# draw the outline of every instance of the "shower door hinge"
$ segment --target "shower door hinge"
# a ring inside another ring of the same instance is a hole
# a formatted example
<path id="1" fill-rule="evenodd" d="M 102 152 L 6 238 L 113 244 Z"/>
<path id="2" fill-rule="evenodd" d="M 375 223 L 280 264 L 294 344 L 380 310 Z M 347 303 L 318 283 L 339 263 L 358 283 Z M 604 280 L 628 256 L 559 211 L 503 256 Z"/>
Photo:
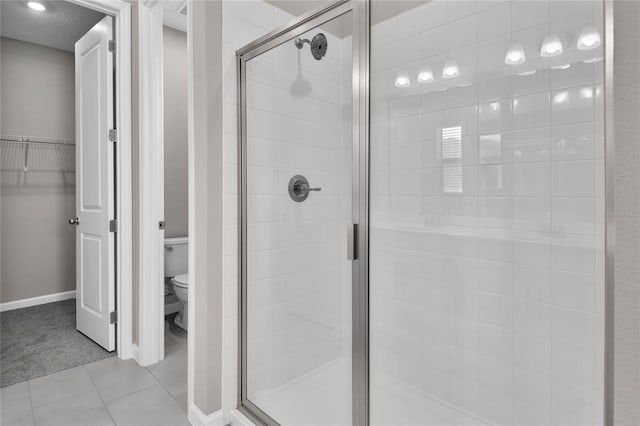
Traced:
<path id="1" fill-rule="evenodd" d="M 116 44 L 114 40 L 109 40 L 108 45 L 108 51 L 111 52 L 115 52 L 116 50 Z"/>
<path id="2" fill-rule="evenodd" d="M 117 311 L 114 311 L 110 312 L 110 324 L 116 324 L 117 322 Z"/>
<path id="3" fill-rule="evenodd" d="M 110 142 L 117 142 L 117 129 L 110 129 L 109 132 L 108 137 Z"/>
<path id="4" fill-rule="evenodd" d="M 115 233 L 118 232 L 118 221 L 115 219 L 109 221 L 109 232 Z"/>

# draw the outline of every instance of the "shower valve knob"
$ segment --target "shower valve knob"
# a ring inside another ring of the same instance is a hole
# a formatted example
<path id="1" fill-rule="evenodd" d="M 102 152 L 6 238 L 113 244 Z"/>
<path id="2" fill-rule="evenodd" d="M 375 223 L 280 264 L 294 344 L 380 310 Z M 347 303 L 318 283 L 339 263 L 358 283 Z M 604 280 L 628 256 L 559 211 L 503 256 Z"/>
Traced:
<path id="1" fill-rule="evenodd" d="M 305 176 L 299 175 L 295 175 L 290 179 L 288 189 L 289 194 L 292 199 L 297 202 L 305 201 L 311 191 L 321 191 L 321 187 L 311 187 L 308 181 Z"/>

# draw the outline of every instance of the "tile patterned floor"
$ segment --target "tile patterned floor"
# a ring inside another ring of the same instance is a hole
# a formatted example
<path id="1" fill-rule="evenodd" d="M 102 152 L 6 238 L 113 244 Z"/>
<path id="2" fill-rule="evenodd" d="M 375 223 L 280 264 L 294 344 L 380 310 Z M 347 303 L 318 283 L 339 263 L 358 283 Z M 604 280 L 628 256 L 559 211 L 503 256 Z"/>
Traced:
<path id="1" fill-rule="evenodd" d="M 187 397 L 187 360 L 186 333 L 168 322 L 165 331 L 165 358 L 162 362 L 147 368 L 141 367 L 132 359 L 123 361 L 115 357 L 106 359 L 0 389 L 0 423 L 4 426 L 31 425 L 42 426 L 155 425 L 177 426 L 189 424 L 186 411 Z"/>

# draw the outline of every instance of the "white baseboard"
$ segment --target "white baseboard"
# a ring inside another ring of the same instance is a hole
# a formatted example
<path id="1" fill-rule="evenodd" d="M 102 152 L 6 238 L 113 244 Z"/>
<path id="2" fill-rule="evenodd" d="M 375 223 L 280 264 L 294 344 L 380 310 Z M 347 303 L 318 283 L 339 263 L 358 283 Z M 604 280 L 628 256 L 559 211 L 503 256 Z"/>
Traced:
<path id="1" fill-rule="evenodd" d="M 0 312 L 3 312 L 22 308 L 44 304 L 59 301 L 71 299 L 75 299 L 76 290 L 70 291 L 57 293 L 36 297 L 18 300 L 4 303 L 0 303 Z"/>
<path id="2" fill-rule="evenodd" d="M 191 425 L 196 426 L 223 426 L 224 422 L 223 410 L 219 410 L 209 415 L 205 415 L 196 405 L 192 403 L 189 408 L 188 413 L 188 418 Z"/>
<path id="3" fill-rule="evenodd" d="M 235 408 L 234 410 L 227 412 L 225 417 L 226 421 L 225 425 L 226 424 L 230 424 L 233 426 L 255 426 L 255 424 Z"/>
<path id="4" fill-rule="evenodd" d="M 133 343 L 132 344 L 132 351 L 133 357 L 138 364 L 140 364 L 139 353 L 139 347 L 137 344 Z"/>

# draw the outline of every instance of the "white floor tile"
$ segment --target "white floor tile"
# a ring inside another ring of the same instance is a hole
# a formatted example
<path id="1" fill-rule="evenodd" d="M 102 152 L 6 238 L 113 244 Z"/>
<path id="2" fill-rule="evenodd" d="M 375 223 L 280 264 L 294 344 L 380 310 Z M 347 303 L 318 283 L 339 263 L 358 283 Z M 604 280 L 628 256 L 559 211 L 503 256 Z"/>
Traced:
<path id="1" fill-rule="evenodd" d="M 105 402 L 151 387 L 158 383 L 148 370 L 138 365 L 135 360 L 121 360 L 114 357 L 86 365 L 85 367 L 95 386 L 100 395 Z"/>
<path id="2" fill-rule="evenodd" d="M 34 408 L 33 412 L 36 426 L 109 426 L 114 424 L 99 395 L 93 388 L 91 390 L 76 394 L 49 404 Z"/>
<path id="3" fill-rule="evenodd" d="M 118 399 L 107 402 L 108 409 L 115 421 L 117 425 L 122 426 L 130 425 L 141 426 L 145 425 L 156 426 L 171 426 L 188 425 L 189 423 L 185 412 L 171 396 L 171 395 L 160 386 L 155 386 Z"/>
<path id="4" fill-rule="evenodd" d="M 187 351 L 183 349 L 172 352 L 165 355 L 165 359 L 159 363 L 147 368 L 160 384 L 173 396 L 179 395 L 187 391 Z"/>
<path id="5" fill-rule="evenodd" d="M 86 370 L 82 367 L 74 368 L 34 379 L 28 382 L 33 406 L 36 407 L 60 400 L 79 393 L 94 389 L 92 382 Z"/>
<path id="6" fill-rule="evenodd" d="M 8 401 L 3 400 L 0 412 L 0 423 L 4 426 L 30 426 L 34 424 L 34 422 L 29 395 L 25 396 Z"/>
<path id="7" fill-rule="evenodd" d="M 26 382 L 20 383 L 3 388 L 0 389 L 0 399 L 3 403 L 27 396 L 29 396 L 29 390 Z"/>

